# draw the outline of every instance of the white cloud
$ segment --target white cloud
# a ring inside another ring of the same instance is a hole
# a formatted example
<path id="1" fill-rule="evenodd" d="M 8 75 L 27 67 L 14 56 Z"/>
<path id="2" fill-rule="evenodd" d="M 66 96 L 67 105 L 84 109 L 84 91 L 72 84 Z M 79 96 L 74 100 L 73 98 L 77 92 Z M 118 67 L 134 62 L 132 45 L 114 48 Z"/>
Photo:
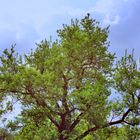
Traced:
<path id="1" fill-rule="evenodd" d="M 91 4 L 91 5 L 92 6 L 87 9 L 74 8 L 70 6 L 64 6 L 66 5 L 60 6 L 61 7 L 55 9 L 52 14 L 53 18 L 54 17 L 57 15 L 68 15 L 74 17 L 82 16 L 86 14 L 86 13 L 90 13 L 93 14 L 91 13 L 95 14 L 94 13 L 102 16 L 103 18 L 102 20 L 103 24 L 108 24 L 110 25 L 119 24 L 119 23 L 121 19 L 121 11 L 125 9 L 124 7 L 129 1 L 129 3 L 131 2 L 132 4 L 133 0 L 116 0 L 118 1 L 114 0 L 97 0 L 96 2 Z"/>
<path id="2" fill-rule="evenodd" d="M 87 11 L 79 8 L 74 8 L 70 6 L 63 6 L 57 9 L 57 10 L 53 12 L 54 16 L 57 15 L 67 15 L 75 17 L 76 16 L 80 16 L 86 13 L 87 13 Z"/>
<path id="3" fill-rule="evenodd" d="M 99 0 L 90 10 L 92 13 L 98 13 L 102 15 L 103 19 L 103 24 L 107 24 L 111 25 L 115 24 L 119 24 L 119 23 L 121 16 L 120 17 L 119 13 L 123 4 L 123 1 L 119 0 L 115 1 L 117 0 Z"/>
<path id="4" fill-rule="evenodd" d="M 4 8 L 8 2 L 8 1 L 4 3 L 1 10 L 0 11 L 0 20 L 1 18 L 0 28 L 5 29 L 3 28 L 10 30 L 14 30 L 17 32 L 19 31 L 18 27 L 22 28 L 23 25 L 27 25 L 29 24 L 33 26 L 38 34 L 40 34 L 40 33 L 46 24 L 51 24 L 52 21 L 59 16 L 63 16 L 78 17 L 86 15 L 86 13 L 93 13 L 101 15 L 104 18 L 102 19 L 104 24 L 118 24 L 121 18 L 121 16 L 119 13 L 122 7 L 124 8 L 124 2 L 126 5 L 126 2 L 132 1 L 134 0 L 99 0 L 92 2 L 91 1 L 91 6 L 88 8 L 81 8 L 82 2 L 77 6 L 76 7 L 72 5 L 66 5 L 66 3 L 59 3 L 57 0 L 56 3 L 49 1 L 51 0 L 44 1 L 46 0 L 42 0 L 42 2 L 38 1 L 34 2 L 34 5 L 32 5 L 33 0 L 29 1 L 29 2 L 25 0 L 20 2 L 18 0 L 14 0 L 14 4 L 16 4 L 14 7 L 12 2 L 9 3 L 7 8 Z M 16 37 L 19 38 L 19 35 Z"/>
<path id="5" fill-rule="evenodd" d="M 107 14 L 104 19 L 103 22 L 103 24 L 108 25 L 118 24 L 120 20 L 120 16 L 118 15 L 112 17 L 108 14 Z"/>
<path id="6" fill-rule="evenodd" d="M 74 3 L 69 5 L 68 2 L 61 2 L 64 0 L 58 1 L 42 0 L 34 2 L 33 0 L 29 1 L 25 0 L 21 0 L 20 2 L 17 0 L 11 1 L 5 0 L 2 4 L 0 11 L 0 19 L 1 21 L 0 26 L 0 30 L 1 34 L 5 34 L 5 30 L 6 31 L 12 32 L 17 40 L 23 40 L 23 38 L 31 38 L 28 36 L 37 36 L 40 38 L 44 37 L 45 34 L 46 36 L 46 32 L 55 29 L 57 24 L 61 24 L 60 22 L 58 23 L 52 23 L 58 19 L 59 17 L 63 17 L 63 23 L 67 23 L 65 19 L 78 17 L 76 18 L 82 17 L 86 15 L 86 13 L 90 13 L 93 15 L 98 15 L 102 24 L 112 25 L 119 24 L 122 19 L 122 11 L 125 11 L 128 4 L 132 5 L 130 4 L 136 0 L 96 0 L 90 3 L 92 4 L 87 7 L 85 6 L 81 6 L 83 5 L 82 0 L 78 5 L 74 4 Z M 126 17 L 127 12 L 124 16 Z M 53 29 L 48 29 L 48 28 L 52 28 Z M 6 4 L 9 3 L 8 5 Z"/>
<path id="7" fill-rule="evenodd" d="M 98 0 L 94 6 L 93 5 L 92 9 L 90 9 L 92 12 L 96 12 L 106 14 L 110 13 L 110 11 L 112 12 L 115 10 L 114 7 L 115 4 L 117 8 L 116 1 L 110 0 Z"/>

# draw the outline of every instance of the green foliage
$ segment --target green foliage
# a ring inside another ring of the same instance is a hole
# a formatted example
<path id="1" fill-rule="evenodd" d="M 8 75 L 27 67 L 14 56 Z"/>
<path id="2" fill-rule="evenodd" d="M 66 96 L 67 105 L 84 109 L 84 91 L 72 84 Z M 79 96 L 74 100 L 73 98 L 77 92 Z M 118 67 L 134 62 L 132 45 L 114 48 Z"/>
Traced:
<path id="1" fill-rule="evenodd" d="M 1 63 L 0 68 L 0 101 L 3 101 L 5 97 L 9 96 L 15 100 L 20 101 L 23 107 L 23 110 L 20 115 L 16 118 L 15 122 L 9 122 L 7 127 L 13 131 L 14 131 L 16 140 L 21 140 L 23 139 L 28 140 L 32 139 L 37 140 L 49 140 L 53 139 L 66 140 L 79 140 L 83 139 L 88 140 L 98 137 L 98 139 L 104 139 L 107 137 L 113 138 L 109 134 L 110 130 L 109 126 L 116 132 L 122 130 L 115 127 L 110 126 L 118 124 L 139 125 L 139 107 L 140 97 L 139 93 L 140 87 L 140 72 L 132 55 L 126 55 L 118 62 L 116 66 L 113 65 L 115 56 L 108 51 L 109 44 L 108 39 L 108 35 L 109 31 L 108 28 L 100 28 L 99 23 L 92 19 L 89 14 L 80 21 L 76 20 L 72 20 L 71 25 L 63 25 L 63 28 L 57 31 L 59 38 L 60 39 L 53 42 L 45 40 L 38 44 L 36 50 L 32 51 L 29 55 L 22 56 L 18 56 L 13 47 L 9 50 L 5 49 L 0 58 Z M 117 100 L 113 102 L 109 101 L 109 97 L 113 94 L 112 89 L 116 89 L 117 95 L 122 96 L 121 100 Z M 6 103 L 6 110 L 12 110 L 13 100 L 9 100 L 11 101 Z"/>
<path id="2" fill-rule="evenodd" d="M 8 140 L 13 140 L 13 135 L 8 132 L 9 131 L 3 128 L 0 128 L 0 139 L 5 140 L 5 139 Z"/>

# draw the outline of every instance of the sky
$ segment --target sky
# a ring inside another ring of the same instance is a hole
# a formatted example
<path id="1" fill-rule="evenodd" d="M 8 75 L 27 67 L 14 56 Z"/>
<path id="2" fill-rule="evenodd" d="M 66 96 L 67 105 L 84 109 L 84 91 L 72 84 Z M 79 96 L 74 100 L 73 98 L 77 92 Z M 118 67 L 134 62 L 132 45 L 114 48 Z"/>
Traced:
<path id="1" fill-rule="evenodd" d="M 62 28 L 62 24 L 70 24 L 70 19 L 74 18 L 82 19 L 87 13 L 90 13 L 93 19 L 95 19 L 101 23 L 99 24 L 103 27 L 110 25 L 109 41 L 111 42 L 109 49 L 111 52 L 116 53 L 116 56 L 119 57 L 123 56 L 124 52 L 127 49 L 129 53 L 134 47 L 135 51 L 135 57 L 137 60 L 140 56 L 140 42 L 139 44 L 140 38 L 140 0 L 0 0 L 0 54 L 6 48 L 10 48 L 12 44 L 16 44 L 16 50 L 20 53 L 28 53 L 31 49 L 35 49 L 36 47 L 35 43 L 40 41 L 44 39 L 49 39 L 51 35 L 54 40 L 57 38 L 56 30 Z M 19 108 L 15 108 L 14 115 L 21 110 Z"/>
<path id="2" fill-rule="evenodd" d="M 135 50 L 135 56 L 137 59 L 139 58 L 140 46 L 139 42 L 140 38 L 140 4 L 139 0 L 0 0 L 0 53 L 3 49 L 11 47 L 11 45 L 16 43 L 16 49 L 21 53 L 27 53 L 32 49 L 36 48 L 35 43 L 40 41 L 44 39 L 48 39 L 51 35 L 53 39 L 57 38 L 56 30 L 62 28 L 62 24 L 69 24 L 72 18 L 76 18 L 80 19 L 84 17 L 89 12 L 93 18 L 99 21 L 101 26 L 105 27 L 110 24 L 110 29 L 109 40 L 111 43 L 109 50 L 116 53 L 118 57 L 123 55 L 126 48 L 130 53 L 133 47 Z"/>

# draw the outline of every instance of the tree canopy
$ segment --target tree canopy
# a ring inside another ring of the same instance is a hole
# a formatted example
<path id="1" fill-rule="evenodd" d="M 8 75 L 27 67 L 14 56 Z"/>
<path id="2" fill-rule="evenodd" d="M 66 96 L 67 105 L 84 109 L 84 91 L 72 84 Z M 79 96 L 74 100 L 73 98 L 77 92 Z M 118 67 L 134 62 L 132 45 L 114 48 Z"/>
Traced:
<path id="1" fill-rule="evenodd" d="M 133 57 L 134 52 L 130 55 L 126 53 L 122 59 L 116 62 L 116 55 L 108 51 L 109 43 L 108 39 L 109 31 L 109 27 L 101 28 L 98 22 L 92 19 L 89 14 L 81 20 L 72 20 L 70 25 L 63 25 L 63 28 L 57 31 L 59 39 L 55 41 L 49 41 L 45 40 L 38 44 L 36 49 L 25 55 L 19 56 L 12 46 L 10 50 L 5 49 L 0 57 L 0 92 L 1 114 L 6 112 L 8 110 L 12 110 L 13 102 L 19 101 L 23 107 L 23 109 L 19 117 L 17 117 L 15 121 L 8 124 L 13 131 L 17 130 L 21 138 L 16 138 L 19 139 L 52 140 L 56 139 L 63 140 L 70 140 L 93 139 L 95 133 L 118 124 L 123 125 L 125 124 L 134 126 L 139 124 L 140 106 L 139 108 L 140 100 L 140 72 L 137 66 L 137 64 Z M 2 101 L 6 98 L 4 97 L 9 97 L 14 100 L 8 102 L 4 109 Z M 113 97 L 118 97 L 113 100 L 109 99 Z"/>

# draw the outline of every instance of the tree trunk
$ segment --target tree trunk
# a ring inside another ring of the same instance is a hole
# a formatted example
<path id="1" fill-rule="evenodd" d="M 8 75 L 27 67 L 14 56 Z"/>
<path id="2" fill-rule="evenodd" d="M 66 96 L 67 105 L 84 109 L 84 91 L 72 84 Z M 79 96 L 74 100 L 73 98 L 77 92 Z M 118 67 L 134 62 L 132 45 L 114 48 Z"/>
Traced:
<path id="1" fill-rule="evenodd" d="M 65 137 L 61 134 L 60 133 L 58 140 L 66 140 L 66 138 L 63 138 Z"/>

